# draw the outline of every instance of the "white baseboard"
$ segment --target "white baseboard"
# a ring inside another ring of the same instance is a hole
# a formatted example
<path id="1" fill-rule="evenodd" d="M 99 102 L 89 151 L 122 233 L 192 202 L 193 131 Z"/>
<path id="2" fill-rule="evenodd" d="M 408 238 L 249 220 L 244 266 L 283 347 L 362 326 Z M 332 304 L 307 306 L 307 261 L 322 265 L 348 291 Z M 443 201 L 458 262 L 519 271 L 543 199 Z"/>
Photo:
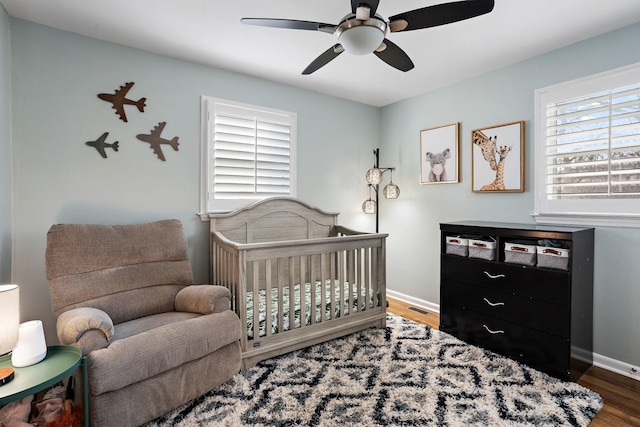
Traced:
<path id="1" fill-rule="evenodd" d="M 593 353 L 593 365 L 616 373 L 636 380 L 640 381 L 640 367 L 632 365 L 628 363 L 607 357 L 597 353 Z M 393 290 L 387 289 L 387 295 L 390 297 L 419 308 L 423 308 L 434 312 L 439 313 L 439 304 L 433 303 L 404 294 Z"/>
<path id="2" fill-rule="evenodd" d="M 433 312 L 439 313 L 439 304 L 432 303 L 427 301 L 403 294 L 399 292 L 387 289 L 387 296 L 414 306 L 418 308 L 423 308 L 429 310 Z"/>
<path id="3" fill-rule="evenodd" d="M 636 380 L 640 381 L 640 367 L 631 365 L 631 364 L 614 359 L 601 355 L 597 353 L 593 353 L 593 365 L 619 374 Z"/>

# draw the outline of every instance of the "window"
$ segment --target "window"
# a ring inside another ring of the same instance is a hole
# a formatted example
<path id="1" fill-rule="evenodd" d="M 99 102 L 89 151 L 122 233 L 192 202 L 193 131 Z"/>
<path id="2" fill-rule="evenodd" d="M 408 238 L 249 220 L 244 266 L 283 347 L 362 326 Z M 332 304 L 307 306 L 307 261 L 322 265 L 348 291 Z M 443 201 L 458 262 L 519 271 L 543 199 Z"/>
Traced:
<path id="1" fill-rule="evenodd" d="M 535 94 L 536 103 L 535 214 L 544 221 L 640 227 L 640 64 L 590 77 L 538 90 Z"/>
<path id="2" fill-rule="evenodd" d="M 235 209 L 261 199 L 273 196 L 288 196 L 295 197 L 295 179 L 296 127 L 297 117 L 295 113 L 281 111 L 203 96 L 202 103 L 203 142 L 202 147 L 202 189 L 201 212 L 226 211 Z"/>

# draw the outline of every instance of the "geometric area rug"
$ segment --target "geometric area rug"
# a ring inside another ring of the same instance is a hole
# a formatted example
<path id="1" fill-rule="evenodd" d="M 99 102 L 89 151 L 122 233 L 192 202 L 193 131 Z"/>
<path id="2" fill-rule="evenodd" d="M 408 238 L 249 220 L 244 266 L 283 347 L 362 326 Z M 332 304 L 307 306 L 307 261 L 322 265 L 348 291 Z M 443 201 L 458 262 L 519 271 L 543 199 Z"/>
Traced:
<path id="1" fill-rule="evenodd" d="M 373 328 L 264 361 L 249 370 L 240 373 L 218 388 L 147 424 L 148 427 L 189 426 L 435 426 L 441 427 L 534 426 L 587 426 L 603 405 L 600 395 L 575 383 L 562 381 L 511 360 L 463 342 L 445 333 L 389 313 L 386 330 Z"/>

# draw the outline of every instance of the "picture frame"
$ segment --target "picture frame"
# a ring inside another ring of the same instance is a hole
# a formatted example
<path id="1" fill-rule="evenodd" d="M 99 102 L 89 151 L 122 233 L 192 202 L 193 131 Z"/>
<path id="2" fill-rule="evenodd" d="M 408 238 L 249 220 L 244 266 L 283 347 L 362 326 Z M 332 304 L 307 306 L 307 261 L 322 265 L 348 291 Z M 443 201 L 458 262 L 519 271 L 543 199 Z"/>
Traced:
<path id="1" fill-rule="evenodd" d="M 420 130 L 420 184 L 428 184 L 458 183 L 460 174 L 459 124 L 458 122 L 431 128 Z"/>
<path id="2" fill-rule="evenodd" d="M 524 120 L 477 129 L 471 131 L 472 169 L 472 191 L 477 193 L 496 192 L 524 192 Z"/>

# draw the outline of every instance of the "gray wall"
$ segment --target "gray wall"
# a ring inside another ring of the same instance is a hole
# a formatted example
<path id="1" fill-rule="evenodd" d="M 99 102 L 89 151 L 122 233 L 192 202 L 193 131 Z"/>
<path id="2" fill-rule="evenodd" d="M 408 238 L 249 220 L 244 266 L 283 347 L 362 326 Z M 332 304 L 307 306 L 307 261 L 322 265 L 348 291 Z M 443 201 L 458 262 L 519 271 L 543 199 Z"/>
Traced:
<path id="1" fill-rule="evenodd" d="M 55 222 L 131 223 L 175 216 L 184 222 L 197 281 L 208 281 L 207 225 L 196 216 L 199 206 L 200 95 L 208 95 L 298 112 L 299 124 L 299 197 L 326 210 L 341 212 L 341 223 L 358 229 L 373 230 L 372 217 L 360 213 L 360 204 L 368 196 L 363 174 L 373 162 L 371 150 L 380 145 L 382 166 L 395 166 L 394 180 L 401 188 L 400 200 L 381 200 L 381 231 L 391 233 L 387 244 L 389 289 L 436 304 L 439 300 L 439 222 L 466 219 L 532 222 L 533 200 L 533 91 L 540 87 L 639 61 L 640 53 L 632 42 L 640 38 L 639 24 L 464 82 L 380 109 L 82 37 L 24 21 L 11 19 L 13 115 L 13 277 L 21 286 L 23 320 L 41 318 L 45 322 L 48 338 L 52 340 L 54 327 L 44 269 L 45 232 Z M 640 229 L 598 228 L 596 232 L 594 334 L 596 353 L 639 366 L 640 362 L 640 338 L 636 326 L 640 321 L 639 263 Z M 525 119 L 526 192 L 512 194 L 472 194 L 470 130 Z M 454 122 L 461 122 L 461 184 L 419 185 L 419 130 Z M 129 110 L 129 124 L 119 121 L 108 104 L 98 99 L 96 93 L 112 91 L 128 80 L 136 83 L 130 97 L 147 96 L 149 105 L 144 115 Z M 158 161 L 146 145 L 134 139 L 137 133 L 147 132 L 160 121 L 167 121 L 166 134 L 180 136 L 180 152 L 167 151 L 167 162 Z M 107 130 L 111 141 L 119 139 L 122 149 L 105 160 L 83 142 L 94 139 Z M 3 218 L 0 238 L 12 235 Z M 6 35 L 6 16 L 0 16 L 0 31 Z M 10 201 L 10 196 L 0 188 L 0 202 Z M 5 70 L 8 59 L 2 54 L 0 64 Z M 0 120 L 7 120 L 8 115 L 0 107 Z M 2 152 L 10 150 L 3 141 Z"/>
<path id="2" fill-rule="evenodd" d="M 11 160 L 11 102 L 11 94 L 10 87 L 11 81 L 10 40 L 9 19 L 4 8 L 0 4 L 0 284 L 11 282 L 11 230 L 12 226 L 11 217 L 12 208 L 11 177 L 12 173 Z"/>
<path id="3" fill-rule="evenodd" d="M 467 219 L 533 223 L 533 189 L 534 131 L 534 89 L 600 72 L 640 61 L 640 50 L 636 47 L 640 36 L 640 25 L 634 25 L 464 82 L 388 106 L 383 109 L 382 144 L 386 164 L 400 166 L 393 177 L 402 190 L 401 199 L 381 202 L 381 230 L 390 234 L 387 250 L 389 286 L 399 292 L 430 302 L 439 303 L 439 223 Z M 597 353 L 638 366 L 640 362 L 640 333 L 636 325 L 640 324 L 640 287 L 638 279 L 640 275 L 640 229 L 596 227 L 594 310 L 594 346 Z M 471 130 L 521 120 L 525 120 L 525 193 L 479 194 L 471 192 Z M 460 121 L 461 163 L 461 182 L 457 184 L 419 185 L 419 130 Z"/>
<path id="4" fill-rule="evenodd" d="M 380 109 L 239 75 L 80 36 L 21 20 L 11 19 L 13 55 L 14 201 L 14 280 L 21 285 L 22 319 L 43 319 L 48 339 L 55 340 L 55 327 L 44 268 L 44 256 L 47 230 L 53 223 L 133 223 L 172 217 L 179 218 L 184 224 L 196 281 L 208 282 L 208 225 L 198 218 L 200 174 L 200 96 L 207 95 L 298 112 L 298 198 L 326 210 L 340 212 L 341 223 L 357 228 L 372 228 L 371 217 L 362 214 L 359 207 L 366 195 L 364 173 L 373 160 L 366 154 L 378 145 Z M 98 93 L 111 92 L 129 80 L 136 83 L 127 95 L 133 99 L 147 97 L 147 107 L 142 115 L 132 107 L 127 108 L 128 124 L 120 121 L 109 104 L 97 98 Z M 137 133 L 147 133 L 162 120 L 167 122 L 163 137 L 179 136 L 179 152 L 164 149 L 166 163 L 157 159 L 148 145 L 134 138 Z M 107 142 L 120 141 L 120 150 L 116 153 L 109 149 L 105 160 L 84 143 L 98 138 L 103 132 L 110 132 Z"/>

